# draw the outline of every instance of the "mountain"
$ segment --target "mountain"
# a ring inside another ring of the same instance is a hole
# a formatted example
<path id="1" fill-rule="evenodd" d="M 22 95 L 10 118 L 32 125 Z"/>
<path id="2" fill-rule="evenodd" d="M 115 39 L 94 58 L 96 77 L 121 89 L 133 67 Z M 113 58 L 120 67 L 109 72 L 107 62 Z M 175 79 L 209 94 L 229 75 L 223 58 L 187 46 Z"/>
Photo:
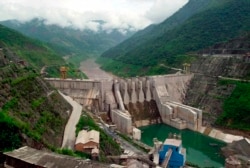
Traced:
<path id="1" fill-rule="evenodd" d="M 30 21 L 23 23 L 16 20 L 10 20 L 1 22 L 1 24 L 16 30 L 28 36 L 33 38 L 38 39 L 44 42 L 50 43 L 50 46 L 63 56 L 70 55 L 78 58 L 72 58 L 76 61 L 73 62 L 79 62 L 79 60 L 85 57 L 92 56 L 99 56 L 103 52 L 108 49 L 116 45 L 130 36 L 135 32 L 127 30 L 127 33 L 121 33 L 118 29 L 114 29 L 108 32 L 101 29 L 97 31 L 87 30 L 82 30 L 76 29 L 72 27 L 65 27 L 63 28 L 56 25 L 47 25 L 45 19 L 37 19 L 37 18 Z M 103 25 L 105 22 L 98 20 L 93 21 Z"/>
<path id="2" fill-rule="evenodd" d="M 250 98 L 249 91 L 250 93 L 250 56 L 250 33 L 225 42 L 220 43 L 200 51 L 200 55 L 197 58 L 191 65 L 191 71 L 194 75 L 186 93 L 185 100 L 185 104 L 203 109 L 203 120 L 206 125 L 215 125 L 225 128 L 245 130 L 248 137 L 250 134 L 250 124 L 249 126 L 250 118 L 250 108 L 249 104 Z"/>
<path id="3" fill-rule="evenodd" d="M 30 64 L 24 64 L 23 61 L 17 61 L 22 59 L 18 57 L 19 53 L 24 53 L 27 55 L 32 56 L 31 61 L 37 55 L 33 55 L 36 51 L 45 54 L 49 51 L 40 52 L 45 48 L 41 46 L 29 43 L 31 39 L 26 39 L 16 32 L 6 29 L 5 31 L 11 40 L 3 42 L 2 35 L 0 39 L 1 43 L 0 56 L 0 128 L 1 126 L 0 135 L 0 151 L 10 150 L 26 145 L 37 148 L 60 148 L 61 146 L 65 125 L 69 116 L 67 112 L 72 108 L 61 96 L 57 91 L 41 78 L 40 74 L 38 74 Z M 4 44 L 5 46 L 9 45 L 14 47 L 6 48 L 2 46 Z M 14 43 L 16 38 L 20 44 Z M 0 29 L 2 34 L 3 27 L 1 25 Z M 42 61 L 48 59 L 46 58 L 42 59 L 37 59 Z M 21 46 L 25 48 L 23 52 Z M 29 47 L 29 50 L 25 47 Z"/>
<path id="4" fill-rule="evenodd" d="M 33 68 L 37 71 L 40 72 L 41 69 L 46 66 L 47 67 L 45 71 L 46 72 L 48 72 L 48 77 L 58 77 L 59 75 L 59 70 L 60 66 L 65 66 L 69 67 L 69 71 L 68 76 L 70 77 L 74 77 L 78 75 L 73 71 L 76 69 L 74 65 L 66 63 L 64 59 L 53 49 L 47 44 L 43 42 L 27 37 L 20 33 L 12 29 L 6 27 L 2 25 L 0 25 L 0 48 L 5 48 L 6 51 L 15 62 L 19 61 L 23 61 L 27 63 Z M 14 52 L 9 52 L 9 51 L 13 51 Z"/>
<path id="5" fill-rule="evenodd" d="M 139 32 L 115 47 L 103 53 L 98 61 L 103 64 L 102 68 L 120 75 L 126 76 L 127 75 L 131 76 L 167 73 L 169 71 L 159 65 L 164 64 L 170 66 L 181 66 L 183 62 L 187 62 L 191 60 L 190 53 L 191 53 L 215 44 L 216 43 L 225 41 L 231 39 L 247 32 L 250 30 L 250 0 L 244 0 L 239 1 L 231 0 L 190 0 L 186 5 L 173 15 L 160 24 L 151 26 Z"/>
<path id="6" fill-rule="evenodd" d="M 41 42 L 27 37 L 16 31 L 8 28 L 4 26 L 0 25 L 0 46 L 3 47 L 8 48 L 14 51 L 20 57 L 24 59 L 35 68 L 41 68 L 45 65 L 59 64 L 63 64 L 65 63 L 63 59 L 44 43 Z"/>
<path id="7" fill-rule="evenodd" d="M 59 148 L 61 145 L 65 125 L 69 116 L 66 111 L 71 110 L 71 106 L 62 98 L 58 92 L 42 79 L 39 72 L 43 66 L 58 65 L 64 65 L 65 63 L 63 59 L 44 43 L 27 37 L 15 31 L 4 26 L 0 25 L 0 127 L 2 128 L 0 132 L 0 151 L 13 149 L 24 145 L 28 145 L 37 148 Z"/>
<path id="8" fill-rule="evenodd" d="M 0 25 L 0 129 L 0 151 L 6 151 L 15 149 L 27 145 L 39 149 L 51 150 L 58 153 L 81 157 L 89 157 L 88 154 L 74 152 L 67 149 L 61 149 L 61 145 L 63 140 L 65 126 L 67 122 L 72 109 L 71 105 L 59 94 L 57 90 L 46 82 L 37 70 L 44 66 L 54 66 L 54 64 L 65 63 L 64 60 L 45 44 L 36 40 L 28 38 L 12 29 Z M 100 148 L 100 160 L 105 161 L 107 155 L 121 155 L 121 147 L 99 127 L 92 118 L 86 115 L 86 117 L 81 117 L 78 125 L 77 126 L 78 132 L 84 128 L 89 127 L 99 131 L 101 139 Z"/>
<path id="9" fill-rule="evenodd" d="M 169 30 L 170 30 L 181 24 L 194 14 L 204 9 L 209 2 L 210 1 L 204 0 L 192 0 L 186 4 L 181 10 L 177 11 L 174 15 L 158 25 L 154 25 L 154 24 L 147 27 L 143 30 L 139 31 L 133 35 L 133 36 L 110 50 L 112 51 L 111 54 L 115 53 L 117 48 L 118 49 L 122 48 L 124 52 L 125 50 L 133 48 L 133 49 L 143 44 L 147 41 L 161 36 Z M 113 55 L 108 56 L 113 58 Z"/>

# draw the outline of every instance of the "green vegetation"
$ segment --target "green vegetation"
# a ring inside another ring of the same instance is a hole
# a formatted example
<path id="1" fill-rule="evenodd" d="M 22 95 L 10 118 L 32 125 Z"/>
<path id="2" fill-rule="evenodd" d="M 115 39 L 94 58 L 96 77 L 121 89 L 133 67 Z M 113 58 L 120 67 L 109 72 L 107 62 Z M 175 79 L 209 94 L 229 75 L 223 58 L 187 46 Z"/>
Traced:
<path id="1" fill-rule="evenodd" d="M 101 31 L 96 32 L 89 30 L 83 30 L 75 29 L 68 27 L 63 28 L 56 25 L 47 25 L 45 19 L 37 19 L 37 18 L 30 21 L 23 23 L 16 21 L 5 21 L 0 23 L 15 30 L 16 30 L 32 38 L 38 39 L 42 41 L 47 43 L 51 48 L 62 56 L 71 56 L 69 62 L 74 63 L 78 66 L 80 62 L 89 57 L 95 56 L 99 56 L 103 52 L 111 47 L 112 47 L 119 43 L 132 34 L 130 33 L 125 35 L 121 33 L 116 30 L 108 33 L 104 30 L 99 30 Z M 105 23 L 102 21 L 95 21 L 101 24 Z M 35 29 L 37 31 L 31 31 Z"/>
<path id="2" fill-rule="evenodd" d="M 41 72 L 39 71 L 45 66 L 49 68 L 44 70 L 48 73 L 47 77 L 59 77 L 60 75 L 60 66 L 68 66 L 70 69 L 68 76 L 70 78 L 75 78 L 79 77 L 73 70 L 77 69 L 74 64 L 70 63 L 66 63 L 60 55 L 54 50 L 49 47 L 49 45 L 44 43 L 37 40 L 31 39 L 15 31 L 1 25 L 0 26 L 0 45 L 1 47 L 5 47 L 4 52 L 7 57 L 13 59 L 13 58 L 17 60 L 25 60 L 30 68 L 31 67 L 35 68 L 37 72 Z M 85 78 L 87 77 L 82 72 L 81 75 L 84 79 Z"/>
<path id="3" fill-rule="evenodd" d="M 67 67 L 68 71 L 67 72 L 67 78 L 76 78 L 87 79 L 87 76 L 77 68 L 76 67 L 73 63 L 69 63 L 62 65 L 58 65 L 46 66 L 45 70 L 47 74 L 46 77 L 59 77 L 60 71 L 60 67 L 62 66 Z"/>
<path id="4" fill-rule="evenodd" d="M 18 55 L 21 58 L 25 60 L 34 67 L 38 69 L 42 68 L 44 65 L 57 64 L 64 64 L 64 60 L 60 57 L 51 49 L 44 43 L 29 38 L 24 36 L 21 34 L 15 31 L 0 25 L 0 44 L 2 47 L 4 46 L 15 52 L 14 55 Z"/>
<path id="5" fill-rule="evenodd" d="M 56 149 L 55 151 L 56 153 L 70 156 L 84 158 L 84 159 L 88 158 L 92 158 L 91 157 L 89 154 L 81 152 L 75 151 L 68 149 L 62 148 L 64 149 Z"/>
<path id="6" fill-rule="evenodd" d="M 102 64 L 102 69 L 104 69 L 106 71 L 112 71 L 112 73 L 118 76 L 122 77 L 141 76 L 152 75 L 159 74 L 157 75 L 169 73 L 170 71 L 170 69 L 164 67 L 159 65 L 160 66 L 146 66 L 144 67 L 140 65 L 127 64 L 122 62 L 118 61 L 103 57 L 99 57 L 97 61 L 98 64 Z"/>
<path id="7" fill-rule="evenodd" d="M 71 108 L 59 95 L 55 90 L 50 96 L 46 95 L 54 90 L 43 81 L 40 77 L 32 68 L 19 66 L 18 64 L 13 63 L 1 68 L 0 74 L 0 124 L 1 128 L 0 135 L 1 141 L 0 146 L 0 150 L 11 150 L 19 147 L 23 145 L 41 144 L 49 148 L 52 146 L 58 147 L 63 134 L 64 127 L 67 120 L 67 115 L 65 112 Z"/>
<path id="8" fill-rule="evenodd" d="M 87 129 L 99 131 L 100 133 L 100 161 L 106 161 L 106 156 L 109 155 L 117 155 L 121 154 L 121 150 L 120 146 L 116 143 L 114 139 L 113 139 L 104 132 L 95 122 L 87 113 L 84 113 L 81 117 L 76 127 L 76 135 L 78 135 L 78 132 L 83 129 Z"/>
<path id="9" fill-rule="evenodd" d="M 239 129 L 243 130 L 250 131 L 250 124 L 249 126 L 250 120 L 250 103 L 249 105 L 250 99 L 250 83 L 246 82 L 235 81 L 225 80 L 221 80 L 220 83 L 222 85 L 232 85 L 236 86 L 230 97 L 225 100 L 223 106 L 223 112 L 218 119 L 217 118 L 216 124 L 230 128 Z"/>
<path id="10" fill-rule="evenodd" d="M 0 128 L 1 126 L 0 137 L 1 141 L 0 142 L 0 150 L 5 151 L 12 150 L 21 146 L 21 138 L 19 132 L 19 127 L 17 123 L 14 119 L 7 115 L 5 111 L 1 110 L 0 111 Z"/>
<path id="11" fill-rule="evenodd" d="M 194 168 L 201 168 L 199 166 L 190 162 L 186 161 L 185 165 L 186 164 L 188 166 L 190 166 Z"/>
<path id="12" fill-rule="evenodd" d="M 140 71 L 132 72 L 131 77 L 135 72 L 137 75 L 144 74 L 154 74 L 158 72 L 152 67 L 156 67 L 160 64 L 164 64 L 168 66 L 180 67 L 187 59 L 188 53 L 197 51 L 213 45 L 219 42 L 223 42 L 241 35 L 243 35 L 249 31 L 250 25 L 249 19 L 250 15 L 249 11 L 250 1 L 246 0 L 237 1 L 233 0 L 213 0 L 211 1 L 207 1 L 206 8 L 203 5 L 199 6 L 203 9 L 187 18 L 183 20 L 184 13 L 188 13 L 192 11 L 191 5 L 196 6 L 197 1 L 190 1 L 189 8 L 184 7 L 177 13 L 162 23 L 162 24 L 151 27 L 151 31 L 145 28 L 145 33 L 141 32 L 135 34 L 132 38 L 125 41 L 119 45 L 105 52 L 105 53 L 101 56 L 115 61 L 116 65 L 127 65 L 121 67 L 121 73 L 125 74 L 132 71 L 127 71 L 127 69 L 134 71 L 134 66 L 141 66 Z M 111 72 L 116 72 L 117 70 L 116 66 L 110 64 L 107 60 L 106 62 L 102 63 L 103 69 L 113 71 Z M 177 15 L 184 21 L 174 27 L 168 28 L 170 23 L 169 20 L 177 19 Z M 156 33 L 160 31 L 162 33 Z M 141 37 L 140 34 L 144 34 Z"/>

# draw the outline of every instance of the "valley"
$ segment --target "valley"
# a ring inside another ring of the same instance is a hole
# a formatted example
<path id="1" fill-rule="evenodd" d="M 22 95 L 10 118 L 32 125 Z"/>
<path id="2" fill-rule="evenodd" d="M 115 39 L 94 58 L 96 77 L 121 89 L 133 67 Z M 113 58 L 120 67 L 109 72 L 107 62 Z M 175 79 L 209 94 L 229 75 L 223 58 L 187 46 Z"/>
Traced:
<path id="1" fill-rule="evenodd" d="M 79 69 L 86 74 L 86 75 L 89 79 L 96 80 L 110 80 L 114 79 L 114 75 L 110 75 L 112 74 L 106 72 L 101 69 L 100 70 L 100 65 L 98 65 L 95 61 L 95 59 L 87 59 L 87 60 L 80 63 L 80 65 Z"/>
<path id="2" fill-rule="evenodd" d="M 64 3 L 55 3 L 54 9 L 48 8 L 55 13 L 47 13 L 41 16 L 32 14 L 29 18 L 18 20 L 18 17 L 7 17 L 7 20 L 0 19 L 0 167 L 71 167 L 88 168 L 93 167 L 132 168 L 171 167 L 204 168 L 208 167 L 245 168 L 250 167 L 250 25 L 249 0 L 187 0 L 173 13 L 160 22 L 155 20 L 157 15 L 171 7 L 166 3 L 178 5 L 176 1 L 141 1 L 140 10 L 135 10 L 138 3 L 125 1 L 121 4 L 132 5 L 134 11 L 125 14 L 123 10 L 104 13 L 100 10 L 83 13 L 68 9 L 69 3 L 58 11 L 56 8 Z M 0 3 L 4 9 L 9 5 Z M 29 9 L 26 14 L 19 16 L 28 17 Z M 108 5 L 114 5 L 111 0 Z M 141 15 L 134 15 L 136 11 Z M 34 8 L 31 2 L 30 9 Z M 48 4 L 46 0 L 42 5 Z"/>

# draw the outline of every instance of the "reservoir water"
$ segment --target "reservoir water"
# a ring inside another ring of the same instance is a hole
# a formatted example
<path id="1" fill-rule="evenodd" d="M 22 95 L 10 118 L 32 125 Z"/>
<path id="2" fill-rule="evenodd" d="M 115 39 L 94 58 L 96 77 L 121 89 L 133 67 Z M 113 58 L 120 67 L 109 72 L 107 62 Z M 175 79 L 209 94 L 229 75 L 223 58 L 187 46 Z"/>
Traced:
<path id="1" fill-rule="evenodd" d="M 170 126 L 163 124 L 154 124 L 156 125 L 151 125 L 138 128 L 142 131 L 142 134 L 141 141 L 146 144 L 152 146 L 153 146 L 153 138 L 156 138 L 155 137 L 159 140 L 164 142 L 166 138 L 168 138 L 169 133 L 173 133 L 180 134 L 182 138 L 182 144 L 185 149 L 186 147 L 186 160 L 199 166 L 200 167 L 216 167 L 214 168 L 224 167 L 224 164 L 225 158 L 221 155 L 220 148 L 227 145 L 223 142 L 204 135 L 200 133 L 189 130 L 179 130 Z"/>

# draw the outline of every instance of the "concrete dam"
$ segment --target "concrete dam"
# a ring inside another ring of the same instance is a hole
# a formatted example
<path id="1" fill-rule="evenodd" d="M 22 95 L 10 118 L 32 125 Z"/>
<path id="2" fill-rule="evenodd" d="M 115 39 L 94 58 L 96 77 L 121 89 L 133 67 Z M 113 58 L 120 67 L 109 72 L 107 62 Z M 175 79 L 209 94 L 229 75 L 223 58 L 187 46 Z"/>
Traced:
<path id="1" fill-rule="evenodd" d="M 62 92 L 72 97 L 76 101 L 86 108 L 90 109 L 94 112 L 107 112 L 119 131 L 130 134 L 134 126 L 136 127 L 162 122 L 179 129 L 183 129 L 187 128 L 191 130 L 197 131 L 201 129 L 202 121 L 202 110 L 182 104 L 188 84 L 193 76 L 192 74 L 173 74 L 171 75 L 152 76 L 110 80 L 68 79 L 50 78 L 45 78 L 50 84 Z"/>

